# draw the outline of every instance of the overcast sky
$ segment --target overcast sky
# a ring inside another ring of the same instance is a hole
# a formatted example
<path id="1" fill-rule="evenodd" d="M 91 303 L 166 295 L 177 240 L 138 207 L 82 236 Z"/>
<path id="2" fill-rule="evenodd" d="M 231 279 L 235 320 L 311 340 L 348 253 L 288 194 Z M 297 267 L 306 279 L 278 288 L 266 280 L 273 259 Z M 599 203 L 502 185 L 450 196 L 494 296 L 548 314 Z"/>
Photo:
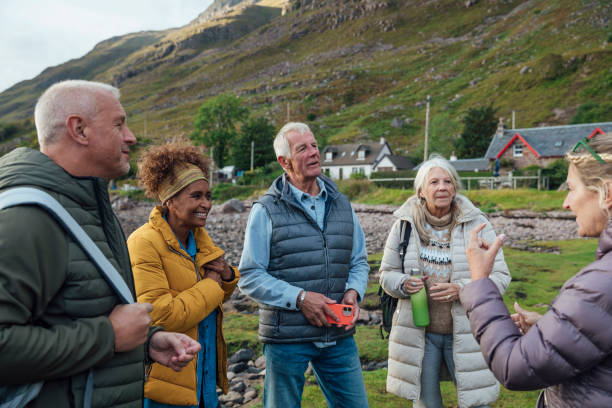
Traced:
<path id="1" fill-rule="evenodd" d="M 47 67 L 58 65 L 70 59 L 81 57 L 88 52 L 99 42 L 113 36 L 146 30 L 160 30 L 184 25 L 195 18 L 209 6 L 213 0 L 0 0 L 0 92 L 20 81 L 33 78 Z"/>

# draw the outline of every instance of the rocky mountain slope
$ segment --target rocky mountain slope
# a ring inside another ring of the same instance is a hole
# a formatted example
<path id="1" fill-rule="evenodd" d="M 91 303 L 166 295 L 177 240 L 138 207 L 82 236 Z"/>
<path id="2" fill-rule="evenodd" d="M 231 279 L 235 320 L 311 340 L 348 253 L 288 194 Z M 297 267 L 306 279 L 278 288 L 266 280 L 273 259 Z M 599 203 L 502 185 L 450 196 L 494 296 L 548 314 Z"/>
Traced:
<path id="1" fill-rule="evenodd" d="M 256 114 L 265 115 L 279 126 L 288 118 L 311 123 L 321 143 L 377 140 L 384 135 L 396 152 L 415 154 L 421 147 L 425 116 L 424 102 L 428 94 L 432 99 L 430 151 L 448 152 L 461 128 L 461 117 L 469 107 L 493 104 L 504 118 L 516 113 L 518 127 L 568 123 L 578 107 L 587 102 L 608 104 L 612 94 L 611 3 L 605 0 L 466 0 L 217 0 L 212 7 L 184 27 L 168 31 L 136 33 L 103 41 L 84 57 L 48 69 L 36 78 L 18 84 L 0 94 L 0 122 L 22 121 L 30 117 L 37 95 L 52 82 L 68 78 L 83 78 L 110 82 L 122 88 L 122 101 L 141 146 L 193 131 L 193 116 L 203 101 L 226 91 L 240 95 Z"/>

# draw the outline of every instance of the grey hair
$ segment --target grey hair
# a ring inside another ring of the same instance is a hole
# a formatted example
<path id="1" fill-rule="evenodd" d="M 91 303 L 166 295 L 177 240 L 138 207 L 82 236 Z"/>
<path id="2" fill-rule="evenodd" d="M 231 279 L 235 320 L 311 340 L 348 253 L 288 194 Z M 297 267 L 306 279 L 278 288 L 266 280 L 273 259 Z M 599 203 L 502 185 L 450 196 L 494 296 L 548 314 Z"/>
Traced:
<path id="1" fill-rule="evenodd" d="M 287 135 L 292 132 L 296 132 L 302 135 L 306 133 L 312 133 L 310 129 L 306 124 L 298 122 L 287 122 L 280 130 L 276 136 L 273 143 L 275 152 L 277 158 L 281 156 L 288 158 L 291 158 L 291 152 L 289 142 L 287 138 Z"/>
<path id="2" fill-rule="evenodd" d="M 432 154 L 428 160 L 421 165 L 416 175 L 414 183 L 414 188 L 417 199 L 417 203 L 413 208 L 413 220 L 415 227 L 422 242 L 429 243 L 430 235 L 426 226 L 426 201 L 418 195 L 426 184 L 432 169 L 437 168 L 443 169 L 449 176 L 452 184 L 455 190 L 455 195 L 451 204 L 451 221 L 449 229 L 452 230 L 457 220 L 459 208 L 455 201 L 456 195 L 462 187 L 460 178 L 455 168 L 448 160 L 437 154 Z"/>
<path id="3" fill-rule="evenodd" d="M 43 147 L 56 141 L 63 131 L 67 117 L 71 115 L 80 115 L 91 117 L 96 114 L 96 95 L 102 92 L 109 92 L 119 100 L 120 90 L 108 84 L 83 80 L 67 80 L 53 84 L 40 96 L 35 107 L 34 116 L 39 145 Z"/>

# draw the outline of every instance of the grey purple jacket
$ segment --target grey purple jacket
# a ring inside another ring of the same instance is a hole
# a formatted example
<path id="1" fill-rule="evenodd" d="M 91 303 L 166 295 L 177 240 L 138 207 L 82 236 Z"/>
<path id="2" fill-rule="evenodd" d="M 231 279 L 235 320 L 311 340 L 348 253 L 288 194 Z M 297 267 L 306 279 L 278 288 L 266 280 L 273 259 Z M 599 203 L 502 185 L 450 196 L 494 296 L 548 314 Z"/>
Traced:
<path id="1" fill-rule="evenodd" d="M 612 220 L 609 220 L 601 235 L 595 261 L 587 266 L 565 283 L 551 304 L 548 311 L 523 337 L 511 319 L 495 284 L 490 279 L 482 279 L 466 285 L 461 292 L 461 301 L 468 314 L 472 332 L 479 342 L 487 363 L 497 378 L 506 388 L 514 390 L 530 390 L 548 387 L 545 391 L 547 407 L 557 408 L 562 407 L 612 407 Z"/>

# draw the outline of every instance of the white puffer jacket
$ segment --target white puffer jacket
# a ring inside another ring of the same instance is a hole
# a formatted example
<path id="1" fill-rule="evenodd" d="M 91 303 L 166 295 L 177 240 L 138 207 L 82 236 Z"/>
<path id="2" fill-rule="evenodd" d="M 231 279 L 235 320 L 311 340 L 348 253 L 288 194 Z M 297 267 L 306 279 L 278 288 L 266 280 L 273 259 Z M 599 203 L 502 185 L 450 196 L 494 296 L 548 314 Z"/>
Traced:
<path id="1" fill-rule="evenodd" d="M 399 248 L 401 219 L 412 222 L 412 207 L 417 204 L 417 197 L 410 197 L 394 214 L 398 219 L 393 226 L 387 240 L 381 266 L 380 284 L 387 293 L 399 299 L 397 308 L 393 318 L 393 326 L 390 334 L 387 385 L 387 391 L 409 400 L 419 400 L 421 388 L 420 380 L 425 341 L 425 329 L 416 327 L 413 322 L 410 298 L 400 290 L 411 269 L 419 267 L 418 261 L 421 243 L 413 226 L 404 262 L 404 275 L 401 271 Z M 458 404 L 460 408 L 492 404 L 499 396 L 499 384 L 485 363 L 478 344 L 471 333 L 468 319 L 461 304 L 458 300 L 453 303 L 451 311 L 453 319 L 453 357 L 455 365 L 455 377 L 457 381 Z M 464 196 L 457 194 L 455 200 L 460 210 L 456 226 L 451 233 L 451 282 L 462 287 L 471 281 L 466 254 L 470 231 L 482 223 L 488 224 L 480 235 L 486 240 L 492 242 L 496 235 L 484 214 L 478 209 Z M 512 280 L 501 250 L 497 256 L 490 277 L 502 294 Z"/>

